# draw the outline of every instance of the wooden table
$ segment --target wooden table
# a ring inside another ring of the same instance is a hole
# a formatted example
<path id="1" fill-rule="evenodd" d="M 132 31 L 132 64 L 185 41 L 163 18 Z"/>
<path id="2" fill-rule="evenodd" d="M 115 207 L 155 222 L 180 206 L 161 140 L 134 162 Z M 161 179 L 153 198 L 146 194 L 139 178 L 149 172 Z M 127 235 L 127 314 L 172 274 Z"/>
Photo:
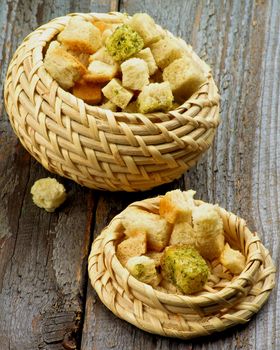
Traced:
<path id="1" fill-rule="evenodd" d="M 87 259 L 93 239 L 112 217 L 133 201 L 158 194 L 174 188 L 194 188 L 197 192 L 197 198 L 217 203 L 245 218 L 252 230 L 257 230 L 266 246 L 270 251 L 277 265 L 280 251 L 279 241 L 280 191 L 280 124 L 279 120 L 280 92 L 279 86 L 280 64 L 280 1 L 194 1 L 102 0 L 98 1 L 10 0 L 0 0 L 0 50 L 1 98 L 7 65 L 14 51 L 25 36 L 37 27 L 53 18 L 71 12 L 106 12 L 117 9 L 131 14 L 142 11 L 150 13 L 158 23 L 190 42 L 201 57 L 211 65 L 222 96 L 221 105 L 222 122 L 213 146 L 194 168 L 177 181 L 149 192 L 132 194 L 99 192 L 83 188 L 68 180 L 59 179 L 65 184 L 69 194 L 66 204 L 55 213 L 51 214 L 34 206 L 30 194 L 30 189 L 35 180 L 50 175 L 22 147 L 13 133 L 2 102 L 0 106 L 1 123 L 0 162 L 0 350 L 53 349 L 147 349 L 175 350 L 184 349 L 267 349 L 280 350 L 280 289 L 276 287 L 262 310 L 248 324 L 205 338 L 187 342 L 150 335 L 117 318 L 101 304 L 87 279 Z"/>

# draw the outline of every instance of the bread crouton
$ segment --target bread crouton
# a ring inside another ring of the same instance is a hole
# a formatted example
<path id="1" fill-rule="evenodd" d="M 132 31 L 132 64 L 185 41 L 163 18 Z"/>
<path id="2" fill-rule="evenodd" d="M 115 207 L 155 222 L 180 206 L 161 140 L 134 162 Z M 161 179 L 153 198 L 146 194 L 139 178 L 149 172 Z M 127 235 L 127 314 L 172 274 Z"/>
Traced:
<path id="1" fill-rule="evenodd" d="M 150 251 L 146 253 L 145 256 L 150 257 L 148 258 L 153 259 L 156 267 L 160 266 L 161 262 L 161 259 L 163 255 L 163 252 Z"/>
<path id="2" fill-rule="evenodd" d="M 100 61 L 110 65 L 115 66 L 118 68 L 119 66 L 115 61 L 111 55 L 109 53 L 105 47 L 101 47 L 100 49 L 89 57 L 89 61 L 91 62 L 96 61 Z"/>
<path id="3" fill-rule="evenodd" d="M 177 189 L 178 190 L 169 191 L 160 199 L 159 210 L 160 215 L 165 218 L 168 222 L 173 224 L 176 222 L 181 222 L 185 221 L 191 224 L 192 216 L 192 210 L 194 207 L 194 203 L 192 199 L 196 191 L 188 191 L 190 199 L 188 201 L 184 194 L 181 190 Z"/>
<path id="4" fill-rule="evenodd" d="M 109 101 L 107 101 L 100 105 L 100 108 L 111 110 L 111 111 L 116 112 L 117 110 L 117 106 L 112 102 L 108 100 Z"/>
<path id="5" fill-rule="evenodd" d="M 155 83 L 145 86 L 139 95 L 137 101 L 140 114 L 141 113 L 148 113 L 158 111 L 167 111 L 171 109 L 173 101 L 173 95 L 170 86 L 168 82 L 162 83 Z"/>
<path id="6" fill-rule="evenodd" d="M 125 213 L 123 218 L 122 223 L 125 229 L 125 234 L 128 236 L 133 236 L 141 232 L 146 233 L 147 237 L 147 243 L 148 249 L 160 252 L 165 248 L 169 240 L 171 231 L 171 225 L 167 223 L 167 221 L 156 214 L 147 212 L 143 210 L 136 208 L 129 208 Z"/>
<path id="7" fill-rule="evenodd" d="M 146 256 L 137 256 L 129 259 L 126 264 L 126 267 L 133 276 L 137 279 L 142 282 L 150 285 L 154 287 L 158 285 L 161 279 L 159 274 L 157 273 L 154 260 Z"/>
<path id="8" fill-rule="evenodd" d="M 102 34 L 101 41 L 102 39 L 102 44 L 105 45 L 106 45 L 106 42 L 109 37 L 113 34 L 113 30 L 111 29 L 105 29 L 103 33 Z"/>
<path id="9" fill-rule="evenodd" d="M 144 13 L 137 13 L 133 15 L 133 17 L 128 21 L 128 25 L 137 32 L 142 38 L 144 42 L 145 46 L 147 46 L 161 39 L 162 35 L 162 33 L 158 28 L 154 21 L 148 14 Z"/>
<path id="10" fill-rule="evenodd" d="M 244 256 L 240 251 L 232 249 L 227 242 L 222 253 L 220 257 L 220 260 L 221 264 L 234 274 L 239 274 L 244 270 L 246 263 L 245 257 Z"/>
<path id="11" fill-rule="evenodd" d="M 138 106 L 137 101 L 134 101 L 130 103 L 123 109 L 123 112 L 130 113 L 138 113 Z"/>
<path id="12" fill-rule="evenodd" d="M 187 222 L 180 222 L 175 224 L 172 232 L 170 238 L 169 245 L 173 245 L 184 244 L 190 246 L 195 247 L 195 243 L 196 241 L 195 236 L 195 232 L 191 225 Z"/>
<path id="13" fill-rule="evenodd" d="M 58 35 L 58 41 L 62 42 L 69 49 L 86 53 L 91 54 L 98 50 L 101 46 L 102 43 L 101 38 L 101 33 L 99 29 L 90 22 L 81 20 L 74 17 L 70 19 L 64 30 Z"/>
<path id="14" fill-rule="evenodd" d="M 134 90 L 141 90 L 144 86 L 149 84 L 149 72 L 147 63 L 143 60 L 138 58 L 131 58 L 122 63 L 120 67 L 121 67 L 122 75 L 122 83 L 124 87 Z"/>
<path id="15" fill-rule="evenodd" d="M 212 260 L 220 256 L 224 248 L 224 238 L 223 221 L 214 205 L 205 203 L 201 205 L 194 208 L 192 213 L 193 227 L 195 232 L 196 242 L 196 246 L 202 256 L 207 259 Z"/>
<path id="16" fill-rule="evenodd" d="M 80 79 L 82 75 L 86 73 L 86 68 L 74 57 L 69 53 L 60 47 L 51 47 L 51 49 L 47 51 L 44 61 L 44 67 L 48 72 L 58 83 L 63 89 L 68 90 L 74 85 L 76 81 Z"/>
<path id="17" fill-rule="evenodd" d="M 175 60 L 179 58 L 183 55 L 183 51 L 181 47 L 180 47 L 175 39 L 169 37 L 165 37 L 165 38 L 151 45 L 150 48 L 152 52 L 154 58 L 158 66 L 162 69 L 169 65 L 171 63 Z"/>
<path id="18" fill-rule="evenodd" d="M 116 29 L 113 34 L 108 37 L 105 44 L 107 49 L 109 53 L 117 62 L 126 60 L 138 52 L 143 48 L 144 44 L 142 39 L 140 35 L 130 27 L 125 24 Z"/>
<path id="19" fill-rule="evenodd" d="M 72 91 L 73 95 L 84 100 L 86 103 L 94 105 L 99 104 L 102 98 L 101 89 L 101 87 L 95 84 L 89 83 L 76 83 L 73 88 Z"/>
<path id="20" fill-rule="evenodd" d="M 150 49 L 151 48 L 145 48 L 136 54 L 135 57 L 138 58 L 142 59 L 147 63 L 149 71 L 149 76 L 154 75 L 158 68 L 156 64 L 155 60 Z"/>
<path id="21" fill-rule="evenodd" d="M 63 47 L 67 50 L 66 51 L 76 58 L 81 63 L 86 67 L 89 65 L 89 60 L 90 56 L 89 54 L 77 51 L 71 50 L 63 46 L 61 47 Z"/>
<path id="22" fill-rule="evenodd" d="M 207 280 L 209 273 L 209 269 L 205 260 L 201 257 L 196 249 L 187 246 L 181 245 L 168 247 L 164 250 L 164 252 L 162 259 L 162 273 L 165 279 L 175 284 L 176 287 L 181 291 L 186 294 L 190 294 L 195 293 L 202 290 L 204 285 Z"/>
<path id="23" fill-rule="evenodd" d="M 198 65 L 198 64 L 189 57 L 185 56 L 185 57 L 174 60 L 171 64 L 166 67 L 163 72 L 163 80 L 169 82 L 174 95 L 178 100 L 183 101 L 190 97 L 194 93 L 199 89 L 200 85 L 206 81 L 206 77 L 202 69 Z"/>
<path id="24" fill-rule="evenodd" d="M 104 96 L 110 100 L 119 107 L 121 108 L 125 108 L 128 104 L 133 96 L 133 93 L 124 88 L 121 84 L 120 80 L 116 79 L 112 79 L 102 90 Z"/>
<path id="25" fill-rule="evenodd" d="M 88 73 L 87 73 L 82 77 L 87 81 L 98 83 L 103 83 L 109 81 L 113 79 L 117 72 L 117 70 L 116 66 L 110 65 L 106 63 L 99 61 L 94 61 L 89 64 L 88 69 Z"/>
<path id="26" fill-rule="evenodd" d="M 116 254 L 117 257 L 123 266 L 125 266 L 128 260 L 133 257 L 138 256 L 139 256 L 146 253 L 146 245 L 147 243 L 146 234 L 142 232 L 132 237 L 130 237 L 124 240 L 120 243 L 118 244 Z"/>

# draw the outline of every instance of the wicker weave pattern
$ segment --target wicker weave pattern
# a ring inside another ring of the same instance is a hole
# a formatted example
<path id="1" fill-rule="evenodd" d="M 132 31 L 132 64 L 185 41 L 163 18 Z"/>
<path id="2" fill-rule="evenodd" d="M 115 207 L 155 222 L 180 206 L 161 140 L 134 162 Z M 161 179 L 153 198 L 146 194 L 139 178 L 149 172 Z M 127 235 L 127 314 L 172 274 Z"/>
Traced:
<path id="1" fill-rule="evenodd" d="M 122 213 L 115 217 L 110 224 L 93 243 L 92 249 L 89 259 L 89 274 L 91 281 L 101 300 L 115 315 L 146 331 L 166 336 L 177 337 L 186 339 L 195 337 L 208 335 L 214 332 L 223 330 L 240 323 L 246 323 L 263 306 L 275 284 L 275 268 L 268 251 L 262 244 L 256 233 L 252 233 L 247 227 L 245 221 L 221 208 L 220 213 L 223 219 L 227 240 L 232 244 L 238 245 L 247 258 L 245 270 L 237 277 L 224 273 L 214 273 L 209 279 L 203 292 L 190 296 L 168 294 L 154 289 L 150 286 L 140 282 L 130 275 L 128 271 L 122 267 L 115 254 L 115 247 L 116 241 L 122 234 L 120 230 L 120 221 Z M 132 204 L 152 212 L 158 213 L 158 198 Z M 213 262 L 215 268 L 219 272 L 219 262 Z"/>
<path id="2" fill-rule="evenodd" d="M 5 85 L 5 102 L 12 126 L 24 147 L 46 168 L 50 171 L 69 178 L 81 184 L 91 188 L 128 191 L 145 190 L 177 178 L 195 163 L 201 154 L 211 145 L 215 131 L 219 123 L 219 96 L 209 68 L 189 47 L 188 49 L 193 57 L 205 70 L 208 75 L 207 83 L 177 110 L 167 113 L 155 113 L 150 115 L 115 113 L 85 104 L 82 100 L 63 90 L 58 85 L 45 70 L 43 64 L 43 48 L 61 31 L 72 16 L 80 16 L 89 19 L 95 18 L 118 23 L 122 15 L 117 13 L 105 14 L 91 14 L 75 14 L 55 19 L 28 35 L 15 53 L 8 70 Z"/>

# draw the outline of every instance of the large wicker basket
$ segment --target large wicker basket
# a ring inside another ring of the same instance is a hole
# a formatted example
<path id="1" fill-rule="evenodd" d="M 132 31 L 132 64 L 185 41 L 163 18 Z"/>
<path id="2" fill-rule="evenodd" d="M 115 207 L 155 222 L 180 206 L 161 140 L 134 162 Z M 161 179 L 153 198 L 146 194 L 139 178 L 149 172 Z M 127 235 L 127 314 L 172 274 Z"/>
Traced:
<path id="1" fill-rule="evenodd" d="M 123 213 L 121 213 L 112 220 L 110 224 L 94 241 L 89 259 L 89 274 L 92 284 L 103 303 L 117 316 L 148 332 L 168 336 L 188 339 L 193 337 L 209 335 L 214 332 L 223 330 L 239 323 L 246 323 L 265 303 L 275 283 L 275 268 L 268 251 L 262 244 L 256 233 L 252 233 L 247 227 L 245 221 L 219 207 L 220 214 L 223 220 L 226 239 L 233 247 L 238 247 L 246 257 L 246 266 L 240 275 L 234 277 L 223 269 L 218 260 L 212 263 L 212 274 L 202 292 L 191 296 L 172 294 L 154 289 L 149 285 L 142 283 L 134 278 L 121 264 L 115 255 L 115 246 L 123 234 L 120 221 Z M 151 212 L 158 213 L 159 197 L 131 204 Z M 196 200 L 196 204 L 203 203 Z"/>
<path id="2" fill-rule="evenodd" d="M 211 145 L 215 131 L 219 123 L 219 96 L 209 68 L 186 44 L 186 49 L 208 74 L 207 82 L 187 101 L 179 108 L 168 113 L 156 113 L 148 115 L 121 113 L 116 113 L 89 105 L 62 89 L 45 70 L 43 64 L 44 48 L 66 25 L 71 16 L 79 16 L 88 19 L 100 19 L 112 22 L 120 22 L 124 16 L 119 13 L 101 14 L 91 13 L 89 14 L 73 14 L 55 19 L 39 28 L 27 36 L 15 53 L 8 69 L 5 85 L 5 104 L 13 128 L 25 148 L 48 170 L 71 179 L 87 187 L 114 191 L 121 190 L 130 191 L 145 190 L 173 180 L 178 177 L 196 162 L 200 155 Z"/>

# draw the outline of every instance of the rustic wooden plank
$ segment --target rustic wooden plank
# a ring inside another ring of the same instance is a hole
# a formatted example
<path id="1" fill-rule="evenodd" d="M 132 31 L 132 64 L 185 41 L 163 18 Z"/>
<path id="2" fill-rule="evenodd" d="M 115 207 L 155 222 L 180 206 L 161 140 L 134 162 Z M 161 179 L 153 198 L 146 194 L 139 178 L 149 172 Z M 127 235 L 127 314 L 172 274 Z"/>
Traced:
<path id="1" fill-rule="evenodd" d="M 68 191 L 68 200 L 57 213 L 50 214 L 34 206 L 29 192 L 32 185 L 38 178 L 49 176 L 49 173 L 36 163 L 22 147 L 13 133 L 3 106 L 3 85 L 0 84 L 0 113 L 1 117 L 0 130 L 1 139 L 0 144 L 0 308 L 0 349 L 24 350 L 29 349 L 75 349 L 80 340 L 80 334 L 83 318 L 86 266 L 91 234 L 91 225 L 94 205 L 93 192 L 69 181 L 61 179 Z M 78 2 L 50 1 L 15 1 L 0 1 L 0 66 L 1 82 L 3 82 L 8 63 L 14 51 L 25 36 L 37 27 L 53 18 L 70 12 L 89 11 L 109 11 L 110 1 L 102 1 L 98 4 L 85 0 Z"/>
<path id="2" fill-rule="evenodd" d="M 276 231 L 279 227 L 279 181 L 277 177 L 279 166 L 279 146 L 276 141 L 279 130 L 277 118 L 279 95 L 278 81 L 279 67 L 279 2 L 248 1 L 244 2 L 232 1 L 174 1 L 162 0 L 157 2 L 124 0 L 121 4 L 121 10 L 132 14 L 136 12 L 148 12 L 163 26 L 186 39 L 211 66 L 222 96 L 221 105 L 222 122 L 212 149 L 203 156 L 198 165 L 189 171 L 180 181 L 146 193 L 130 194 L 126 196 L 115 194 L 101 194 L 97 207 L 94 235 L 98 234 L 114 215 L 125 207 L 127 203 L 159 193 L 173 187 L 190 188 L 197 190 L 197 197 L 211 202 L 215 202 L 245 218 L 252 229 L 257 230 L 272 253 L 275 261 L 279 261 L 279 236 Z M 280 341 L 277 331 L 280 327 L 279 306 L 279 292 L 276 288 L 266 305 L 250 323 L 213 336 L 188 342 L 149 335 L 118 319 L 102 305 L 92 288 L 88 286 L 86 312 L 82 342 L 82 350 L 97 349 L 210 349 L 280 349 Z"/>

